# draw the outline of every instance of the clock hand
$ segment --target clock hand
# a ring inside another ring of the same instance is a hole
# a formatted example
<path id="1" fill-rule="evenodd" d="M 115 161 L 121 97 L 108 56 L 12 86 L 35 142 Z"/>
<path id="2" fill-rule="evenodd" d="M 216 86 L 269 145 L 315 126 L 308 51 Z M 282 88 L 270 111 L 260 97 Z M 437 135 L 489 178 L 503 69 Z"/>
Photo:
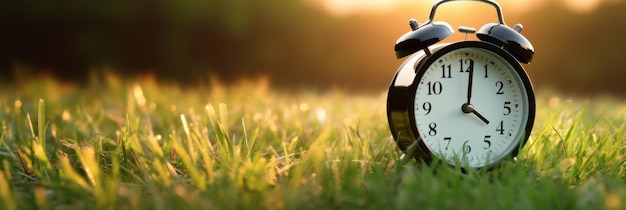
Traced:
<path id="1" fill-rule="evenodd" d="M 484 122 L 484 123 L 489 124 L 489 121 L 482 115 L 475 110 L 473 105 L 469 104 L 464 104 L 462 107 L 462 111 L 465 113 L 472 113 L 474 114 Z"/>
<path id="2" fill-rule="evenodd" d="M 473 105 L 471 105 L 471 101 L 473 77 L 473 68 L 469 68 L 468 84 L 467 93 L 467 103 L 465 103 L 462 107 L 462 111 L 465 113 L 472 113 L 474 114 L 484 122 L 484 123 L 489 124 L 489 121 L 483 116 L 474 109 Z"/>
<path id="3" fill-rule="evenodd" d="M 485 117 L 480 114 L 475 110 L 472 110 L 473 115 L 474 114 L 484 122 L 484 123 L 489 124 L 489 122 Z"/>
<path id="4" fill-rule="evenodd" d="M 472 93 L 473 73 L 473 68 L 469 68 L 468 86 L 467 95 L 467 104 L 471 104 L 470 101 Z"/>

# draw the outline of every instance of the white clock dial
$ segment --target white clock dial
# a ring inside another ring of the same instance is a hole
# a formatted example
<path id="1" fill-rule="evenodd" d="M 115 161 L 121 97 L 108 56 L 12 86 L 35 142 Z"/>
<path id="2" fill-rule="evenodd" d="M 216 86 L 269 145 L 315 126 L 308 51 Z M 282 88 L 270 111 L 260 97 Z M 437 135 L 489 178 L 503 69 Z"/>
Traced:
<path id="1" fill-rule="evenodd" d="M 483 48 L 465 47 L 450 51 L 437 58 L 430 65 L 420 68 L 422 72 L 417 71 L 417 86 L 415 94 L 413 110 L 416 128 L 425 146 L 438 158 L 455 165 L 459 163 L 470 167 L 479 168 L 497 162 L 514 151 L 526 137 L 526 127 L 529 116 L 530 103 L 525 82 L 513 66 L 502 57 Z"/>

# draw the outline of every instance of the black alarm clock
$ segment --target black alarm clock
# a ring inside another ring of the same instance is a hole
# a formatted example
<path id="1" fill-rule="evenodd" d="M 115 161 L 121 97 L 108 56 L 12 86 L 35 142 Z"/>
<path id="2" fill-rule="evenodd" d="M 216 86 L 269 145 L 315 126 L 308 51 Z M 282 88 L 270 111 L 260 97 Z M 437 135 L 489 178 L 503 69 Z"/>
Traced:
<path id="1" fill-rule="evenodd" d="M 439 160 L 451 165 L 467 169 L 491 168 L 503 160 L 515 157 L 527 141 L 532 129 L 535 116 L 535 99 L 532 84 L 521 63 L 529 64 L 534 54 L 534 48 L 528 40 L 520 34 L 523 25 L 518 24 L 511 28 L 504 23 L 501 7 L 496 2 L 489 0 L 474 0 L 492 5 L 496 9 L 499 23 L 489 23 L 483 26 L 477 31 L 469 27 L 459 27 L 460 32 L 468 34 L 476 34 L 478 40 L 466 40 L 449 43 L 438 43 L 455 32 L 447 22 L 433 21 L 438 5 L 459 0 L 441 0 L 434 3 L 428 20 L 419 25 L 413 18 L 408 22 L 412 30 L 399 38 L 395 45 L 395 51 L 397 58 L 409 57 L 398 69 L 389 88 L 387 103 L 387 116 L 391 132 L 398 146 L 405 154 L 427 162 Z M 413 145 L 417 149 L 410 151 L 406 149 Z"/>

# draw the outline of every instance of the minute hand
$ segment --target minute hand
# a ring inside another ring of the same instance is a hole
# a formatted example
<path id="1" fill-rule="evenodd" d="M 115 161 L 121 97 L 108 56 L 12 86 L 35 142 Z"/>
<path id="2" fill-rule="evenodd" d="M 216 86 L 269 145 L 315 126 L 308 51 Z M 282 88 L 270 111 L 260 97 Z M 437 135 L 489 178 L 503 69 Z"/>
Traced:
<path id="1" fill-rule="evenodd" d="M 471 99 L 472 91 L 473 75 L 473 68 L 470 67 L 469 70 L 468 86 L 467 91 L 467 104 L 472 104 L 470 103 Z"/>

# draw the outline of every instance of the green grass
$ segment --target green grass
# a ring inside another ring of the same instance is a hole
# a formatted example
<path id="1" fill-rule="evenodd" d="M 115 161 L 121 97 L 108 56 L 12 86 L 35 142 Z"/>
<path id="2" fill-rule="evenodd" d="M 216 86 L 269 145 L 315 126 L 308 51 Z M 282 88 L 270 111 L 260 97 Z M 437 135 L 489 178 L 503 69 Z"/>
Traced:
<path id="1" fill-rule="evenodd" d="M 126 82 L 113 75 L 100 80 L 93 79 L 87 87 L 80 88 L 43 78 L 0 89 L 0 118 L 2 122 L 0 137 L 0 209 L 314 209 L 626 209 L 626 107 L 623 101 L 608 98 L 589 100 L 567 100 L 539 90 L 536 123 L 531 137 L 515 162 L 506 162 L 491 172 L 471 170 L 463 174 L 459 169 L 435 163 L 428 165 L 413 160 L 404 161 L 389 132 L 385 112 L 385 94 L 350 94 L 340 91 L 317 92 L 309 91 L 279 91 L 269 88 L 266 81 L 243 82 L 230 86 L 215 84 L 195 89 L 187 89 L 143 79 L 136 83 Z"/>

